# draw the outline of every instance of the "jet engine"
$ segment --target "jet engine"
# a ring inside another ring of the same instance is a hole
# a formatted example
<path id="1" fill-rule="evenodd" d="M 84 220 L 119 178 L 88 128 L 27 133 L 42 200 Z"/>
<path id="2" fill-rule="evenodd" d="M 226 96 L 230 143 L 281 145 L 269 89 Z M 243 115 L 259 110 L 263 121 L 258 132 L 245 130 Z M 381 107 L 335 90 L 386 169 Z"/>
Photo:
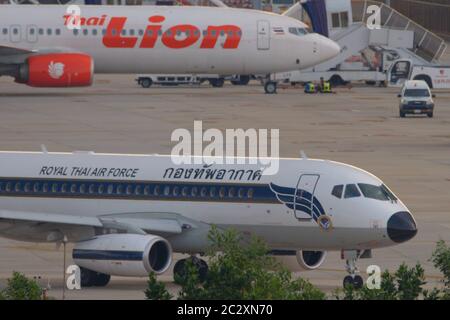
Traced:
<path id="1" fill-rule="evenodd" d="M 93 59 L 89 55 L 77 53 L 55 53 L 51 54 L 36 55 L 28 57 L 25 63 L 16 67 L 9 72 L 12 76 L 16 78 L 16 82 L 26 84 L 33 87 L 82 87 L 89 86 L 93 83 L 94 65 Z"/>
<path id="2" fill-rule="evenodd" d="M 315 270 L 315 269 L 319 268 L 324 261 L 326 256 L 326 251 L 310 251 L 298 250 L 295 255 L 285 256 L 287 255 L 281 256 L 276 256 L 277 260 L 278 260 L 292 272 L 305 271 Z"/>
<path id="3" fill-rule="evenodd" d="M 101 273 L 110 275 L 127 276 L 147 276 L 151 272 L 158 274 L 165 272 L 169 267 L 172 261 L 172 249 L 170 243 L 166 240 L 158 236 L 152 235 L 126 234 L 109 234 L 98 236 L 89 240 L 77 242 L 72 253 L 74 262 L 81 267 Z"/>

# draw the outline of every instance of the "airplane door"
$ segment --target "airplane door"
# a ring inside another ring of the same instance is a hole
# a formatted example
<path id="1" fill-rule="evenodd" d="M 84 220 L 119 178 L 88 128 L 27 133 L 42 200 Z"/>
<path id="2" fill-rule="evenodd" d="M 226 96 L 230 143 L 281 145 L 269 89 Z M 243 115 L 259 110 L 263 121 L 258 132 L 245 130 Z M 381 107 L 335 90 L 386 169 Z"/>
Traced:
<path id="1" fill-rule="evenodd" d="M 257 46 L 258 50 L 269 50 L 270 48 L 270 25 L 269 21 L 263 20 L 261 20 L 257 22 Z"/>
<path id="2" fill-rule="evenodd" d="M 37 42 L 38 38 L 38 31 L 37 26 L 33 25 L 28 25 L 27 28 L 26 33 L 26 37 L 28 42 L 33 43 Z"/>
<path id="3" fill-rule="evenodd" d="M 302 174 L 299 179 L 297 184 L 296 191 L 294 211 L 294 214 L 297 219 L 303 220 L 303 219 L 307 220 L 311 219 L 314 212 L 313 207 L 313 199 L 318 181 L 319 181 L 320 175 L 318 174 Z"/>
<path id="4" fill-rule="evenodd" d="M 10 28 L 10 41 L 13 42 L 20 42 L 21 40 L 21 26 L 19 25 L 11 25 Z"/>

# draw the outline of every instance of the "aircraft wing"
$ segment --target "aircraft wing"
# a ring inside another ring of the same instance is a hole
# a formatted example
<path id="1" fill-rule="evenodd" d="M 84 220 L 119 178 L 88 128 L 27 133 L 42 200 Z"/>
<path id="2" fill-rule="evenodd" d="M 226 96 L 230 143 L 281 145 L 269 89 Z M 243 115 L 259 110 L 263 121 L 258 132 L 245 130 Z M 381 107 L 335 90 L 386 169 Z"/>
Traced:
<path id="1" fill-rule="evenodd" d="M 45 229 L 68 230 L 72 228 L 76 229 L 81 227 L 104 228 L 123 230 L 128 233 L 143 234 L 149 233 L 158 235 L 179 234 L 185 230 L 201 228 L 209 228 L 208 224 L 193 220 L 176 213 L 164 212 L 123 213 L 88 217 L 84 216 L 49 213 L 6 210 L 0 210 L 0 221 L 13 221 L 16 226 L 19 227 L 24 224 L 30 225 L 35 225 Z"/>
<path id="2" fill-rule="evenodd" d="M 30 54 L 34 52 L 26 49 L 24 49 L 0 45 L 0 57 L 5 56 L 12 56 L 17 55 Z"/>

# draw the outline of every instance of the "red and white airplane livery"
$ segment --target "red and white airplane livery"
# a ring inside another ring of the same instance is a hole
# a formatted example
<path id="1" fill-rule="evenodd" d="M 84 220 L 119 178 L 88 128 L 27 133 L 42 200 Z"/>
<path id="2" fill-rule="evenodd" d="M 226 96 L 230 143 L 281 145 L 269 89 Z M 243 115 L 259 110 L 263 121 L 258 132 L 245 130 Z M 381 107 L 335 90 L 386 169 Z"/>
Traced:
<path id="1" fill-rule="evenodd" d="M 94 73 L 190 73 L 233 74 L 263 74 L 307 68 L 336 56 L 340 50 L 339 46 L 331 40 L 316 33 L 309 33 L 305 24 L 291 17 L 253 10 L 211 7 L 113 6 L 64 6 L 60 5 L 30 6 L 3 5 L 0 11 L 0 75 L 13 76 L 17 82 L 37 87 L 91 86 Z"/>

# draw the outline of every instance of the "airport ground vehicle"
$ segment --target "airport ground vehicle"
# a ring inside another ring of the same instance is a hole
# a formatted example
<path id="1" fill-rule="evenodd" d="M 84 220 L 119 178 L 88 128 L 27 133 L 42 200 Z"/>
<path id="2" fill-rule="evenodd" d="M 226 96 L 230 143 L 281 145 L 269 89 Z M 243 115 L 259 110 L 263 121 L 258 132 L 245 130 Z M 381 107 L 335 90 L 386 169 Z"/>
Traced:
<path id="1" fill-rule="evenodd" d="M 350 82 L 364 82 L 368 84 L 376 84 L 385 85 L 388 77 L 387 73 L 394 62 L 400 59 L 409 59 L 414 66 L 441 68 L 439 61 L 447 46 L 443 39 L 409 19 L 387 5 L 379 2 L 360 0 L 325 0 L 326 6 L 307 9 L 308 16 L 297 4 L 298 14 L 305 19 L 309 19 L 315 31 L 327 35 L 341 46 L 341 52 L 334 58 L 306 69 L 277 73 L 274 77 L 277 81 L 295 83 L 317 82 L 322 77 L 331 82 L 333 86 L 341 85 Z M 379 7 L 380 25 L 376 28 L 371 25 L 373 12 L 370 6 Z M 295 16 L 293 7 L 291 15 Z M 324 20 L 320 17 L 328 17 Z M 416 79 L 413 75 L 410 79 Z M 415 70 L 410 73 L 414 75 Z"/>
<path id="2" fill-rule="evenodd" d="M 193 74 L 148 74 L 146 75 L 138 75 L 136 82 L 144 88 L 150 88 L 153 84 L 165 86 L 190 85 L 199 85 L 207 81 L 214 87 L 222 87 L 227 79 L 229 81 L 234 85 L 247 85 L 250 81 L 252 77 L 248 75 L 242 75 L 224 76 L 208 74 L 203 74 L 199 75 Z"/>
<path id="3" fill-rule="evenodd" d="M 435 95 L 431 93 L 430 89 L 426 82 L 422 80 L 409 80 L 404 83 L 400 94 L 398 94 L 398 98 L 400 98 L 399 107 L 399 113 L 400 117 L 405 117 L 406 114 L 426 114 L 429 118 L 433 117 L 434 109 L 434 103 L 433 98 Z"/>
<path id="4" fill-rule="evenodd" d="M 392 65 L 388 72 L 388 86 L 397 87 L 402 86 L 405 82 L 409 82 L 409 80 L 421 80 L 426 82 L 429 88 L 436 89 L 446 89 L 450 88 L 450 66 L 438 65 L 414 65 L 413 61 L 408 59 L 401 59 L 392 64 Z"/>

